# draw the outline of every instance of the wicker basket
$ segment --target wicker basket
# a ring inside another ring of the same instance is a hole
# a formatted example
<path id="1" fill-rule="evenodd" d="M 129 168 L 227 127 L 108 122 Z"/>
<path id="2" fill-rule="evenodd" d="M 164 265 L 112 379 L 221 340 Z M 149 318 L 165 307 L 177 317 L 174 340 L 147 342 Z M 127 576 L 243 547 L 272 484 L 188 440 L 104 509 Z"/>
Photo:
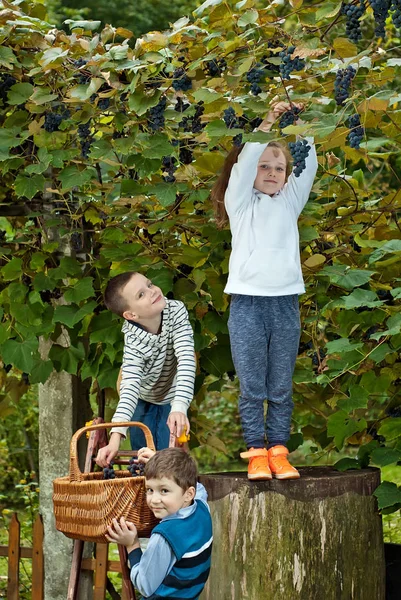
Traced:
<path id="1" fill-rule="evenodd" d="M 79 467 L 77 457 L 77 441 L 84 433 L 99 429 L 115 427 L 117 423 L 103 423 L 79 429 L 72 437 L 70 447 L 70 475 L 55 479 L 53 483 L 53 500 L 56 528 L 68 537 L 92 542 L 103 543 L 107 542 L 105 535 L 114 518 L 120 519 L 122 516 L 136 525 L 139 536 L 145 537 L 149 536 L 154 526 L 159 522 L 146 504 L 145 478 L 142 476 L 134 477 L 126 470 L 115 470 L 116 479 L 104 480 L 102 472 L 94 473 L 82 473 Z M 155 450 L 151 432 L 146 426 L 138 422 L 118 423 L 118 426 L 139 427 L 144 433 L 147 446 Z"/>

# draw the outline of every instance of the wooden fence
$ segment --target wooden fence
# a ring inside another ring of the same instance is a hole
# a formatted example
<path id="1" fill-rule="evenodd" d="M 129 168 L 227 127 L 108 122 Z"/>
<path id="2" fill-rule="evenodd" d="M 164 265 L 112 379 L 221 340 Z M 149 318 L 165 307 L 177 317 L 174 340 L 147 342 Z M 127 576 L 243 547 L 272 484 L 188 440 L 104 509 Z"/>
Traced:
<path id="1" fill-rule="evenodd" d="M 32 559 L 32 600 L 44 600 L 44 572 L 43 539 L 44 534 L 42 517 L 38 514 L 33 527 L 33 542 L 32 547 L 20 547 L 20 525 L 16 512 L 11 519 L 9 530 L 9 541 L 8 546 L 0 546 L 0 557 L 8 557 L 8 569 L 7 600 L 19 600 L 19 575 L 20 559 Z M 94 572 L 94 581 L 93 600 L 105 600 L 107 590 L 114 600 L 130 600 L 128 595 L 123 588 L 121 597 L 116 591 L 107 576 L 108 571 L 121 573 L 121 565 L 119 560 L 114 561 L 108 560 L 108 550 L 109 544 L 96 544 L 94 558 L 83 558 L 80 569 Z"/>
<path id="2" fill-rule="evenodd" d="M 32 560 L 32 600 L 43 600 L 44 596 L 44 568 L 43 545 L 43 523 L 40 515 L 37 516 L 33 528 L 33 543 L 32 547 L 20 547 L 20 524 L 16 513 L 14 513 L 11 520 L 9 530 L 9 541 L 8 546 L 0 546 L 0 556 L 4 557 L 8 557 L 8 571 L 7 600 L 19 600 L 19 577 L 20 559 L 27 558 Z"/>

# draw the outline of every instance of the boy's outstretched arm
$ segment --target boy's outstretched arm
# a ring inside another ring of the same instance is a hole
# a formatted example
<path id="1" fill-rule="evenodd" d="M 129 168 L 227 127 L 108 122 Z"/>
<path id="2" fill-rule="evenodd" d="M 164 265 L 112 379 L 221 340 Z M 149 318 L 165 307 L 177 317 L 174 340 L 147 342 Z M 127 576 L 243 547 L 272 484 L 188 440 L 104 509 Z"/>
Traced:
<path id="1" fill-rule="evenodd" d="M 189 319 L 188 312 L 183 304 L 179 302 L 177 313 L 174 318 L 173 341 L 174 352 L 177 360 L 177 369 L 175 393 L 174 399 L 171 402 L 171 411 L 167 423 L 171 433 L 179 437 L 185 430 L 189 431 L 189 422 L 187 418 L 187 411 L 193 398 L 196 369 L 196 362 L 194 348 L 193 331 Z"/>

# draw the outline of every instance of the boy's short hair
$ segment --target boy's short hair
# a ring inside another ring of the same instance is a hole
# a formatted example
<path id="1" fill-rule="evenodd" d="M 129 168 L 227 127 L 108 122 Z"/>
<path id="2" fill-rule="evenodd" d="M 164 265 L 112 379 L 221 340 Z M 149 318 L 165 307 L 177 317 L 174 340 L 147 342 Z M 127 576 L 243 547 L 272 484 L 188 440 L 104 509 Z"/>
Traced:
<path id="1" fill-rule="evenodd" d="M 138 273 L 134 271 L 131 271 L 122 273 L 109 280 L 104 293 L 104 303 L 107 309 L 123 317 L 123 313 L 128 309 L 127 302 L 122 293 L 124 288 L 133 276 Z"/>
<path id="2" fill-rule="evenodd" d="M 185 491 L 191 487 L 196 488 L 198 473 L 197 465 L 194 459 L 186 452 L 179 448 L 168 448 L 156 452 L 154 456 L 145 464 L 144 474 L 146 479 L 160 479 L 164 477 L 171 479 L 180 487 Z"/>

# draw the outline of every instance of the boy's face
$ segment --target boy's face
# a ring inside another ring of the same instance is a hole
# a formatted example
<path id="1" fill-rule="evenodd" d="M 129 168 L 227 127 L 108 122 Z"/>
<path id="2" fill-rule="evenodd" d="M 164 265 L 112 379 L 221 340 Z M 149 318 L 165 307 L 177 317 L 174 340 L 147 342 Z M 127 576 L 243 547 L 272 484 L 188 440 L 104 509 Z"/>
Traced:
<path id="1" fill-rule="evenodd" d="M 259 191 L 265 194 L 272 196 L 280 190 L 284 186 L 286 179 L 286 167 L 287 163 L 286 158 L 282 151 L 276 148 L 266 147 L 259 160 L 258 165 L 257 175 L 253 186 Z"/>
<path id="2" fill-rule="evenodd" d="M 195 487 L 190 487 L 185 491 L 176 483 L 171 479 L 167 477 L 157 479 L 146 479 L 145 483 L 147 492 L 147 504 L 157 518 L 162 519 L 167 516 L 175 513 L 180 509 L 190 505 L 195 495 Z"/>
<path id="3" fill-rule="evenodd" d="M 166 301 L 160 288 L 154 285 L 151 281 L 141 274 L 137 273 L 131 277 L 131 278 L 122 290 L 122 296 L 126 299 L 128 307 L 123 313 L 123 317 L 128 320 L 132 320 L 140 322 L 148 320 L 160 315 L 166 305 Z"/>

